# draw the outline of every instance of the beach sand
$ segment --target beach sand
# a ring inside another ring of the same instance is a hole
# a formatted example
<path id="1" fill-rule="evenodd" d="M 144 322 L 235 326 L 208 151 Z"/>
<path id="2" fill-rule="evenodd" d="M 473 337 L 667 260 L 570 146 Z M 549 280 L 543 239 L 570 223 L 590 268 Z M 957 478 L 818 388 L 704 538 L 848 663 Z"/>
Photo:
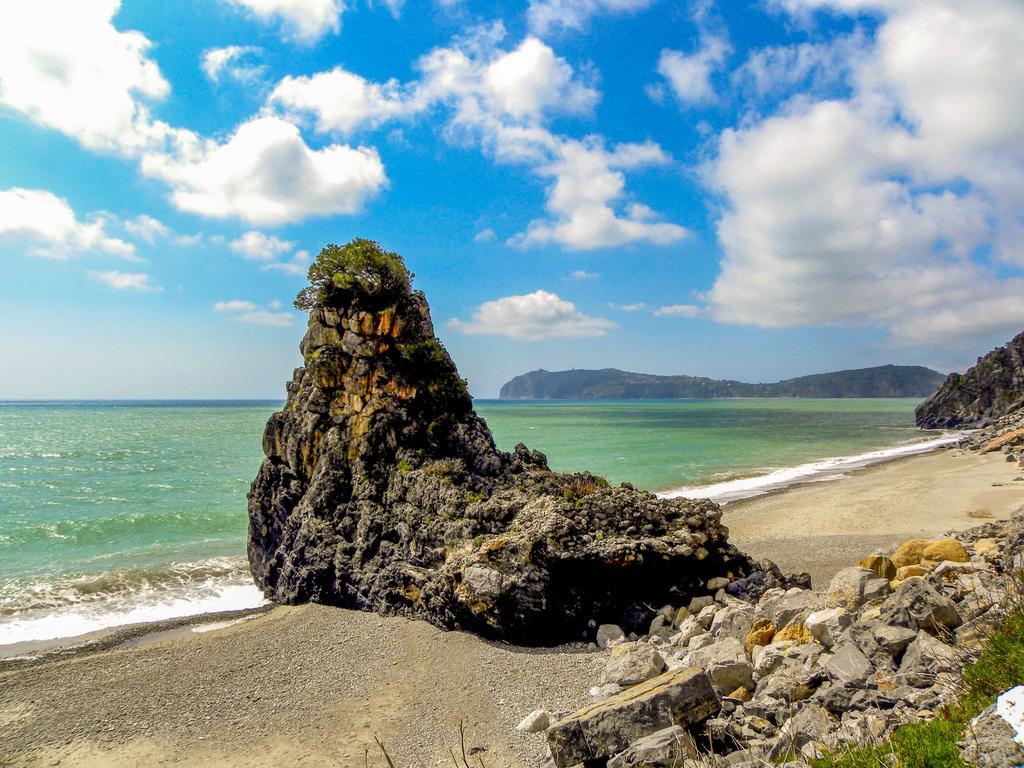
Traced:
<path id="1" fill-rule="evenodd" d="M 466 748 L 488 768 L 541 765 L 545 752 L 542 736 L 517 734 L 513 726 L 537 706 L 568 711 L 588 702 L 587 688 L 598 679 L 603 659 L 582 646 L 526 650 L 484 641 L 466 633 L 444 632 L 422 622 L 311 605 L 277 608 L 219 629 L 195 634 L 188 622 L 122 631 L 100 644 L 36 663 L 22 660 L 0 665 L 0 764 L 34 766 L 323 766 L 386 766 L 373 737 L 381 738 L 397 767 L 451 765 L 450 747 L 459 752 L 459 722 L 466 727 Z M 1008 516 L 1024 503 L 1024 481 L 1014 481 L 1021 473 L 1000 454 L 983 456 L 951 450 L 870 467 L 838 481 L 803 485 L 725 507 L 725 519 L 735 542 L 754 555 L 774 558 L 787 570 L 810 570 L 817 583 L 876 549 L 916 536 L 930 536 Z"/>

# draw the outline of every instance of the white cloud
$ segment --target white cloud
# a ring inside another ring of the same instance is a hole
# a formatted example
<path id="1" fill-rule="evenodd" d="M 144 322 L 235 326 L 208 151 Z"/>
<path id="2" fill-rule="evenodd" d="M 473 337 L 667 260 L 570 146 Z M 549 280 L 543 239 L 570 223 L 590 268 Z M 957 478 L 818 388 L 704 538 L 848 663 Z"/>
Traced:
<path id="1" fill-rule="evenodd" d="M 140 292 L 162 292 L 163 288 L 151 282 L 152 278 L 144 273 L 128 273 L 113 270 L 109 271 L 88 271 L 90 278 L 117 290 L 128 290 Z"/>
<path id="2" fill-rule="evenodd" d="M 511 296 L 483 303 L 475 309 L 469 322 L 454 318 L 449 321 L 449 326 L 464 333 L 472 335 L 497 335 L 522 340 L 535 341 L 547 338 L 571 337 L 575 338 L 603 336 L 616 325 L 605 319 L 586 315 L 579 311 L 574 304 L 548 291 L 539 290 L 527 295 Z"/>
<path id="3" fill-rule="evenodd" d="M 645 206 L 636 203 L 627 206 L 623 215 L 614 210 L 613 203 L 623 197 L 625 185 L 624 170 L 668 164 L 671 158 L 655 143 L 619 145 L 610 150 L 605 148 L 602 141 L 593 138 L 585 141 L 566 140 L 557 147 L 558 158 L 550 164 L 536 170 L 542 176 L 556 179 L 549 189 L 546 207 L 555 219 L 532 221 L 525 233 L 512 239 L 511 243 L 525 246 L 554 242 L 576 250 L 621 246 L 638 241 L 666 246 L 687 236 L 687 230 L 675 224 L 657 221 L 654 212 Z"/>
<path id="4" fill-rule="evenodd" d="M 63 259 L 85 252 L 99 252 L 130 259 L 136 258 L 135 248 L 132 244 L 106 234 L 104 218 L 98 217 L 89 222 L 80 221 L 67 201 L 45 190 L 13 188 L 0 191 L 0 239 L 26 245 L 29 254 L 46 258 Z"/>
<path id="5" fill-rule="evenodd" d="M 589 280 L 596 279 L 600 277 L 599 273 L 582 270 L 576 270 L 570 273 L 570 278 L 578 280 Z"/>
<path id="6" fill-rule="evenodd" d="M 228 0 L 231 4 L 244 8 L 264 24 L 278 23 L 282 25 L 286 38 L 310 45 L 329 33 L 337 34 L 341 27 L 341 16 L 347 9 L 344 0 Z"/>
<path id="7" fill-rule="evenodd" d="M 172 186 L 172 203 L 180 209 L 213 218 L 236 217 L 254 224 L 274 225 L 297 221 L 307 217 L 356 212 L 387 183 L 384 168 L 376 149 L 333 144 L 317 150 L 311 149 L 303 140 L 296 126 L 278 117 L 262 116 L 243 124 L 223 143 L 212 140 L 199 141 L 190 150 L 172 154 L 148 154 L 142 161 L 143 172 Z"/>
<path id="8" fill-rule="evenodd" d="M 496 239 L 497 236 L 495 232 L 492 228 L 485 228 L 474 235 L 474 241 L 479 243 L 484 242 L 490 242 Z"/>
<path id="9" fill-rule="evenodd" d="M 967 6 L 951 0 L 881 0 L 869 4 L 885 10 L 873 43 L 852 62 L 855 91 L 848 100 L 795 101 L 773 117 L 722 133 L 717 158 L 708 166 L 708 178 L 727 202 L 717 228 L 725 254 L 719 277 L 708 295 L 714 318 L 773 327 L 825 323 L 887 327 L 895 342 L 946 344 L 989 333 L 1017 331 L 1024 320 L 1021 278 L 1003 277 L 983 253 L 991 245 L 994 260 L 1024 266 L 1024 227 L 1019 212 L 1024 209 L 1024 102 L 1018 96 L 1024 78 L 1024 6 L 1013 0 L 980 0 Z M 789 0 L 794 11 L 827 6 L 839 11 L 869 6 L 850 0 L 832 3 Z"/>
<path id="10" fill-rule="evenodd" d="M 243 300 L 228 300 L 226 301 L 217 302 L 212 306 L 216 312 L 227 313 L 249 311 L 257 310 L 257 305 L 251 302 Z"/>
<path id="11" fill-rule="evenodd" d="M 258 231 L 249 231 L 229 243 L 229 247 L 232 251 L 239 254 L 248 259 L 263 261 L 271 261 L 279 256 L 289 252 L 295 247 L 295 243 L 291 241 L 285 241 L 275 236 L 267 235 Z"/>
<path id="12" fill-rule="evenodd" d="M 823 43 L 803 43 L 792 45 L 766 47 L 751 51 L 746 61 L 734 71 L 732 78 L 735 83 L 759 96 L 778 94 L 800 87 L 802 96 L 832 87 L 848 79 L 862 56 L 868 54 L 868 42 L 861 31 L 857 31 Z"/>
<path id="13" fill-rule="evenodd" d="M 530 28 L 535 34 L 545 35 L 553 32 L 583 29 L 591 18 L 595 16 L 638 12 L 651 6 L 657 0 L 530 0 L 527 16 Z"/>
<path id="14" fill-rule="evenodd" d="M 264 270 L 274 270 L 283 272 L 287 274 L 299 276 L 306 276 L 312 260 L 308 251 L 300 250 L 295 253 L 291 258 L 285 261 L 265 264 L 261 269 Z"/>
<path id="15" fill-rule="evenodd" d="M 170 234 L 170 230 L 160 221 L 146 214 L 142 214 L 133 219 L 124 222 L 124 227 L 129 234 L 152 245 L 157 239 L 166 237 Z"/>
<path id="16" fill-rule="evenodd" d="M 621 304 L 609 303 L 610 308 L 627 313 L 633 313 L 647 309 L 647 304 L 644 302 L 635 302 L 637 303 Z"/>
<path id="17" fill-rule="evenodd" d="M 213 308 L 215 312 L 226 314 L 230 316 L 230 321 L 268 327 L 287 327 L 293 324 L 295 314 L 287 311 L 270 311 L 262 309 L 252 302 L 245 300 L 233 299 L 214 303 Z M 275 300 L 269 304 L 271 310 L 278 310 L 283 304 Z"/>
<path id="18" fill-rule="evenodd" d="M 673 316 L 691 318 L 701 317 L 706 314 L 706 309 L 698 306 L 687 304 L 678 304 L 674 305 L 663 306 L 653 310 L 652 314 L 656 316 Z"/>
<path id="19" fill-rule="evenodd" d="M 119 8 L 119 0 L 36 0 L 32 2 L 6 5 L 0 30 L 0 105 L 17 111 L 37 123 L 70 136 L 89 149 L 135 154 L 144 149 L 162 146 L 175 133 L 165 124 L 152 120 L 146 103 L 164 99 L 171 89 L 155 62 L 148 57 L 152 43 L 139 32 L 115 30 L 111 20 Z"/>
<path id="20" fill-rule="evenodd" d="M 242 46 L 234 45 L 210 49 L 204 51 L 201 62 L 201 69 L 213 83 L 220 83 L 223 74 L 243 84 L 251 84 L 261 79 L 267 68 L 263 65 L 255 65 L 244 61 L 250 57 L 262 54 L 262 49 L 255 46 Z"/>
<path id="21" fill-rule="evenodd" d="M 358 129 L 374 128 L 389 120 L 410 115 L 422 110 L 426 105 L 420 98 L 404 89 L 394 79 L 382 84 L 373 83 L 340 67 L 310 76 L 285 77 L 274 89 L 268 101 L 297 116 L 308 113 L 316 115 L 316 129 L 322 132 L 332 132 L 348 135 Z"/>
<path id="22" fill-rule="evenodd" d="M 596 103 L 600 94 L 547 45 L 530 35 L 510 51 L 499 47 L 506 31 L 500 23 L 475 29 L 449 47 L 437 48 L 418 60 L 419 79 L 403 85 L 393 80 L 378 85 L 339 68 L 304 78 L 285 78 L 274 91 L 269 102 L 295 115 L 312 114 L 319 131 L 346 134 L 361 128 L 376 127 L 389 120 L 410 118 L 438 105 L 447 105 L 452 112 L 444 133 L 450 141 L 479 146 L 499 162 L 529 165 L 542 179 L 551 179 L 547 207 L 553 218 L 531 222 L 528 231 L 509 240 L 520 245 L 555 243 L 574 250 L 611 247 L 638 242 L 669 244 L 687 235 L 684 228 L 661 220 L 646 206 L 627 202 L 624 172 L 670 163 L 670 157 L 655 143 L 621 144 L 609 150 L 600 136 L 576 140 L 557 135 L 544 126 L 551 115 L 587 113 Z"/>
<path id="23" fill-rule="evenodd" d="M 657 70 L 666 80 L 678 101 L 685 105 L 708 103 L 716 100 L 716 94 L 711 79 L 712 75 L 722 66 L 731 50 L 730 44 L 724 36 L 702 32 L 700 47 L 696 52 L 689 54 L 670 49 L 662 50 L 658 61 Z"/>

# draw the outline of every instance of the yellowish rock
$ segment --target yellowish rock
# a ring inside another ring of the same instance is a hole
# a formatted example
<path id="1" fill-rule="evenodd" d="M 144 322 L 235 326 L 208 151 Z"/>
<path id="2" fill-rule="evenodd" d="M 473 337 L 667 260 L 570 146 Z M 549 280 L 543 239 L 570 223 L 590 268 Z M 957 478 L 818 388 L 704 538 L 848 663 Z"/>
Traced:
<path id="1" fill-rule="evenodd" d="M 958 562 L 968 562 L 970 558 L 966 550 L 960 542 L 954 539 L 941 539 L 933 542 L 923 549 L 922 556 L 922 560 L 936 563 L 945 561 Z"/>
<path id="2" fill-rule="evenodd" d="M 749 655 L 755 646 L 765 646 L 772 642 L 772 640 L 776 633 L 776 627 L 769 619 L 761 618 L 755 621 L 745 641 L 745 650 Z"/>
<path id="3" fill-rule="evenodd" d="M 929 569 L 923 565 L 919 564 L 915 564 L 913 565 L 903 566 L 896 571 L 895 580 L 901 582 L 909 578 L 916 576 L 923 576 L 927 574 Z"/>
<path id="4" fill-rule="evenodd" d="M 903 543 L 895 552 L 891 559 L 897 569 L 904 566 L 918 564 L 923 558 L 923 550 L 932 543 L 927 539 L 919 538 L 909 540 Z"/>
<path id="5" fill-rule="evenodd" d="M 776 632 L 773 639 L 773 643 L 778 643 L 790 641 L 800 644 L 814 643 L 814 639 L 807 627 L 802 623 L 789 625 Z"/>
<path id="6" fill-rule="evenodd" d="M 752 697 L 750 690 L 742 686 L 728 694 L 727 698 L 728 698 L 743 702 L 749 702 Z"/>
<path id="7" fill-rule="evenodd" d="M 994 538 L 985 538 L 977 540 L 974 544 L 975 553 L 981 556 L 984 556 L 994 552 L 998 549 L 998 540 Z"/>
<path id="8" fill-rule="evenodd" d="M 888 557 L 877 555 L 873 555 L 863 559 L 858 563 L 859 567 L 874 571 L 879 578 L 884 578 L 891 581 L 896 575 L 897 569 L 892 560 Z"/>

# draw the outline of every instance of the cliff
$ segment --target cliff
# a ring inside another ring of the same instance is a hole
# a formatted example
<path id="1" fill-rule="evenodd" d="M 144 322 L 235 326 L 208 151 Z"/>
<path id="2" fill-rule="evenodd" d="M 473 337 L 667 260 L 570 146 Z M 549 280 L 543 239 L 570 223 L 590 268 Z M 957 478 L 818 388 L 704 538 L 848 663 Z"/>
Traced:
<path id="1" fill-rule="evenodd" d="M 516 377 L 501 387 L 500 399 L 668 399 L 679 398 L 708 399 L 742 397 L 795 397 L 826 398 L 865 397 L 926 397 L 945 379 L 942 374 L 921 366 L 884 366 L 811 375 L 770 383 L 752 384 L 729 380 L 720 380 L 682 375 L 666 376 L 627 372 L 616 369 L 555 371 L 536 370 Z"/>
<path id="2" fill-rule="evenodd" d="M 918 427 L 933 429 L 980 426 L 1024 407 L 1024 331 L 1006 344 L 979 358 L 976 364 L 964 374 L 954 373 L 915 411 Z"/>
<path id="3" fill-rule="evenodd" d="M 250 490 L 248 555 L 255 581 L 270 599 L 281 603 L 317 602 L 425 618 L 443 627 L 460 627 L 525 644 L 542 645 L 590 637 L 597 622 L 614 622 L 628 629 L 644 627 L 654 615 L 652 607 L 706 592 L 708 580 L 750 574 L 757 566 L 728 543 L 719 508 L 709 501 L 662 500 L 625 484 L 616 488 L 589 474 L 551 473 L 543 455 L 520 444 L 512 455 L 498 450 L 485 423 L 475 414 L 463 380 L 434 333 L 426 298 L 411 287 L 411 277 L 400 258 L 369 241 L 357 240 L 343 247 L 327 246 L 310 269 L 310 284 L 295 303 L 309 312 L 308 329 L 300 345 L 305 362 L 287 385 L 287 405 L 268 420 L 262 443 L 266 457 Z"/>

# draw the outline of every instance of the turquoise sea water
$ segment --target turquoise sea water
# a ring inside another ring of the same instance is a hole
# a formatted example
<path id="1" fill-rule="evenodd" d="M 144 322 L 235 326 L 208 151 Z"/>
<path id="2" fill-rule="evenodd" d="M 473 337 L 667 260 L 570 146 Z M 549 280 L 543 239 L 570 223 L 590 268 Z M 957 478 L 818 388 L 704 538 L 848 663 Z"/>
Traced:
<path id="1" fill-rule="evenodd" d="M 247 489 L 262 459 L 261 440 L 264 423 L 280 402 L 134 403 L 0 403 L 0 643 L 67 636 L 111 625 L 255 605 L 262 599 L 250 582 L 244 558 Z M 490 425 L 501 448 L 509 449 L 520 441 L 547 454 L 553 469 L 584 469 L 655 491 L 740 479 L 743 495 L 764 484 L 760 478 L 774 469 L 783 482 L 819 472 L 825 457 L 860 455 L 873 450 L 899 451 L 901 445 L 928 437 L 913 427 L 913 399 L 582 402 L 477 402 L 477 409 Z"/>

